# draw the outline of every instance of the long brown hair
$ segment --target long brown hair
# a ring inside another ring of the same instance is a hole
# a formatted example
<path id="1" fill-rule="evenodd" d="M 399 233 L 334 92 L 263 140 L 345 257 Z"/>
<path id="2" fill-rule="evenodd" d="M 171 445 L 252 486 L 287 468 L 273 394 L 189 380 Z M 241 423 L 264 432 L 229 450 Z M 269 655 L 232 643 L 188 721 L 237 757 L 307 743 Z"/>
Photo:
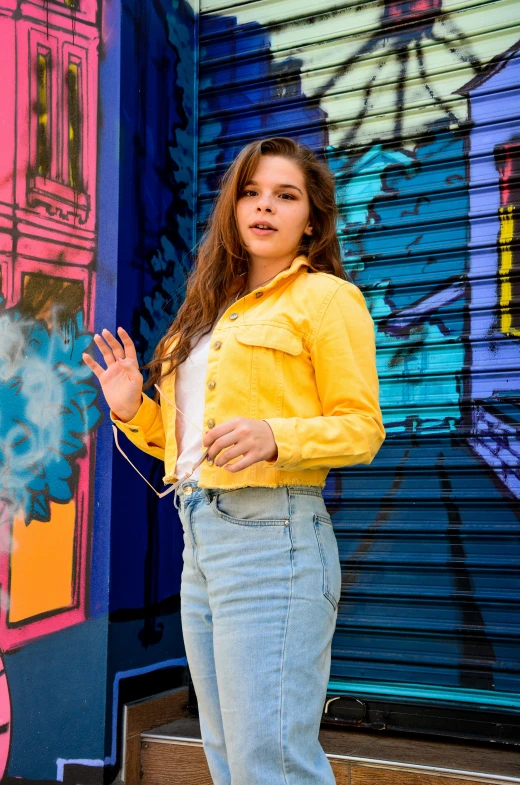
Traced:
<path id="1" fill-rule="evenodd" d="M 342 265 L 336 227 L 337 215 L 334 177 L 326 164 L 320 161 L 311 149 L 287 137 L 274 137 L 251 143 L 244 147 L 230 166 L 222 179 L 220 193 L 213 206 L 206 230 L 199 247 L 195 265 L 187 280 L 186 298 L 169 329 L 158 345 L 150 363 L 143 367 L 151 370 L 145 389 L 160 381 L 187 358 L 194 337 L 210 331 L 221 309 L 231 297 L 241 291 L 248 269 L 248 254 L 241 244 L 236 218 L 236 203 L 245 185 L 252 177 L 258 165 L 260 157 L 265 155 L 285 157 L 298 165 L 303 174 L 310 204 L 310 218 L 313 228 L 312 236 L 303 235 L 299 252 L 306 255 L 312 270 L 329 273 L 341 278 L 346 278 Z M 174 337 L 178 338 L 172 347 L 168 346 Z"/>

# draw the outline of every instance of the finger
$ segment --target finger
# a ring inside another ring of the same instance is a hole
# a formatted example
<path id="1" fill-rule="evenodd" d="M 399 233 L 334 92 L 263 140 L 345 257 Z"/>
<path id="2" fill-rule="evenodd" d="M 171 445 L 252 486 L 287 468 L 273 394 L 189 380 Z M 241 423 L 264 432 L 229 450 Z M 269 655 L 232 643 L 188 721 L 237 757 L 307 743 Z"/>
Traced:
<path id="1" fill-rule="evenodd" d="M 100 335 L 96 334 L 94 336 L 94 340 L 104 359 L 107 364 L 107 366 L 111 365 L 115 362 L 115 358 L 111 348 L 107 344 Z"/>
<path id="2" fill-rule="evenodd" d="M 112 350 L 114 357 L 119 358 L 125 358 L 125 352 L 123 348 L 117 339 L 112 335 L 108 329 L 102 329 L 102 336 Z"/>
<path id="3" fill-rule="evenodd" d="M 224 422 L 226 423 L 221 424 L 206 432 L 203 437 L 203 443 L 205 447 L 211 447 L 217 439 L 225 435 L 231 431 L 233 427 L 229 422 Z"/>
<path id="4" fill-rule="evenodd" d="M 81 355 L 85 363 L 94 373 L 99 380 L 104 372 L 105 372 L 101 365 L 100 365 L 90 356 L 85 352 Z"/>
<path id="5" fill-rule="evenodd" d="M 223 452 L 219 453 L 217 457 L 214 462 L 217 467 L 222 467 L 230 461 L 236 458 L 245 454 L 247 448 L 243 445 L 235 444 L 229 449 L 227 449 Z"/>
<path id="6" fill-rule="evenodd" d="M 246 453 L 241 459 L 231 465 L 224 466 L 223 468 L 227 471 L 234 473 L 238 472 L 252 465 L 257 462 L 254 456 L 250 453 Z"/>
<path id="7" fill-rule="evenodd" d="M 204 447 L 209 448 L 214 442 L 218 436 L 218 434 L 214 434 L 214 429 L 204 433 L 202 442 L 203 442 Z"/>
<path id="8" fill-rule="evenodd" d="M 215 460 L 216 456 L 224 449 L 232 446 L 239 443 L 240 439 L 234 430 L 216 440 L 212 446 L 208 450 L 208 456 L 210 460 Z M 243 453 L 243 447 L 241 451 L 239 454 Z"/>
<path id="9" fill-rule="evenodd" d="M 233 432 L 236 426 L 236 420 L 229 420 L 215 427 L 204 434 L 203 443 L 205 447 L 211 447 L 215 443 L 217 439 L 222 438 Z"/>
<path id="10" fill-rule="evenodd" d="M 119 326 L 117 329 L 118 335 L 122 342 L 124 347 L 125 355 L 128 359 L 138 362 L 137 355 L 134 343 L 125 329 Z"/>

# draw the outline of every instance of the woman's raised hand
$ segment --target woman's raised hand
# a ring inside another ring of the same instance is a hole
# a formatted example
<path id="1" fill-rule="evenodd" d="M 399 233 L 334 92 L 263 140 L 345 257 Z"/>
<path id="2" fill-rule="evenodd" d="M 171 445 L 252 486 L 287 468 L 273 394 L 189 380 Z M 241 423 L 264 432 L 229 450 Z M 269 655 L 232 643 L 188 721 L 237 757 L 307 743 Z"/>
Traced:
<path id="1" fill-rule="evenodd" d="M 107 368 L 104 368 L 85 352 L 82 356 L 84 361 L 97 377 L 108 405 L 118 419 L 126 422 L 132 419 L 140 408 L 142 397 L 143 377 L 140 372 L 134 343 L 128 334 L 123 328 L 119 327 L 117 331 L 120 342 L 106 329 L 102 330 L 102 335 L 94 334 L 94 340 L 103 357 Z"/>

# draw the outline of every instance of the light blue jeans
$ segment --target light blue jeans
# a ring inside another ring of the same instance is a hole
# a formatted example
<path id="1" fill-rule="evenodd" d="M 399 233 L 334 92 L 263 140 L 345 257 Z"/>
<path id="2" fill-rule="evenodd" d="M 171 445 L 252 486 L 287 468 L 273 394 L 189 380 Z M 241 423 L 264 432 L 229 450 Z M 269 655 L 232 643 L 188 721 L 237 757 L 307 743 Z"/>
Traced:
<path id="1" fill-rule="evenodd" d="M 235 490 L 202 489 L 189 480 L 176 492 L 175 503 L 181 517 L 184 533 L 183 569 L 181 583 L 181 620 L 187 658 L 197 698 L 203 744 L 214 785 L 334 785 L 335 778 L 318 736 L 330 673 L 331 647 L 341 589 L 341 571 L 336 537 L 319 487 L 288 486 L 275 488 L 251 487 Z"/>

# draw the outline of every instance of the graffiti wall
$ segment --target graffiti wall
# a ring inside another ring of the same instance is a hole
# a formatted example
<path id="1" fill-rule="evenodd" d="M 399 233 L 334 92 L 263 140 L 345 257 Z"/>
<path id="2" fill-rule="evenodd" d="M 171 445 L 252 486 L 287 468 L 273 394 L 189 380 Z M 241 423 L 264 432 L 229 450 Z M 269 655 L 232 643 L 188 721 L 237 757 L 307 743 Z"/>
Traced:
<path id="1" fill-rule="evenodd" d="M 331 473 L 326 491 L 335 526 L 343 568 L 343 592 L 333 650 L 330 695 L 448 703 L 518 710 L 520 640 L 518 636 L 520 447 L 520 376 L 518 231 L 519 146 L 517 110 L 520 82 L 520 25 L 517 6 L 509 0 L 438 0 L 305 3 L 225 3 L 203 0 L 201 11 L 199 154 L 199 221 L 204 222 L 223 168 L 248 140 L 274 134 L 290 135 L 312 146 L 328 161 L 336 176 L 343 264 L 352 281 L 362 289 L 375 322 L 382 403 L 387 439 L 372 465 Z"/>
<path id="2" fill-rule="evenodd" d="M 146 364 L 183 300 L 186 275 L 191 265 L 195 226 L 196 20 L 192 7 L 183 0 L 125 0 L 121 4 L 121 42 L 122 46 L 120 131 L 119 207 L 117 324 L 124 325 L 136 341 L 140 362 Z M 170 496 L 160 501 L 118 453 L 114 461 L 111 489 L 112 523 L 110 543 L 111 558 L 108 643 L 108 681 L 113 687 L 113 719 L 107 726 L 107 746 L 110 750 L 110 765 L 118 771 L 122 704 L 175 687 L 186 681 L 186 660 L 180 624 L 180 579 L 182 567 L 183 532 Z M 125 442 L 125 451 L 149 482 L 158 490 L 163 490 L 164 465 Z"/>
<path id="3" fill-rule="evenodd" d="M 291 0 L 234 4 L 205 0 L 200 13 L 186 0 L 5 0 L 0 7 L 0 651 L 0 779 L 12 782 L 112 782 L 120 770 L 122 704 L 184 683 L 187 669 L 178 613 L 183 531 L 170 503 L 160 503 L 118 455 L 114 458 L 106 408 L 80 354 L 92 348 L 92 333 L 121 324 L 132 332 L 144 363 L 181 303 L 193 247 L 206 218 L 224 169 L 245 142 L 276 132 L 305 141 L 327 159 L 336 177 L 343 265 L 365 296 L 376 325 L 382 403 L 388 438 L 372 465 L 331 473 L 326 489 L 343 563 L 343 592 L 333 650 L 330 695 L 443 703 L 518 711 L 519 673 L 520 317 L 518 92 L 520 80 L 520 24 L 514 0 L 379 0 L 296 4 Z M 128 454 L 155 487 L 161 487 L 162 466 L 127 445 Z"/>
<path id="4" fill-rule="evenodd" d="M 80 355 L 90 344 L 94 320 L 96 275 L 96 192 L 98 73 L 100 28 L 97 3 L 57 3 L 51 8 L 44 2 L 25 5 L 19 14 L 16 3 L 4 3 L 0 17 L 2 114 L 0 149 L 0 254 L 1 276 L 0 331 L 0 475 L 1 575 L 0 645 L 3 652 L 0 771 L 5 773 L 8 761 L 28 752 L 28 736 L 35 732 L 39 720 L 27 714 L 41 704 L 41 697 L 32 698 L 31 693 L 44 690 L 45 666 L 33 669 L 34 680 L 22 675 L 36 638 L 61 639 L 65 662 L 67 631 L 88 618 L 90 524 L 92 515 L 94 434 L 101 418 L 97 389 Z M 47 694 L 46 701 L 64 709 L 74 680 L 85 686 L 88 675 L 103 688 L 103 670 L 80 677 L 77 659 L 72 653 L 61 696 Z M 92 713 L 103 716 L 104 699 L 101 693 L 93 698 Z M 79 725 L 93 743 L 95 735 L 79 718 Z M 51 723 L 59 711 L 51 709 L 45 721 Z M 48 692 L 56 693 L 58 672 Z"/>
<path id="5" fill-rule="evenodd" d="M 0 9 L 0 476 L 0 652 L 0 780 L 8 782 L 100 782 L 113 780 L 120 768 L 122 703 L 178 685 L 185 676 L 185 659 L 178 615 L 182 530 L 171 510 L 157 510 L 146 493 L 138 488 L 130 502 L 125 468 L 113 456 L 107 412 L 90 371 L 81 360 L 82 351 L 93 351 L 92 333 L 123 323 L 138 339 L 142 360 L 147 359 L 178 305 L 193 243 L 195 18 L 192 8 L 181 0 L 167 2 L 80 0 L 6 0 Z M 143 468 L 153 478 L 158 468 L 149 462 Z"/>

